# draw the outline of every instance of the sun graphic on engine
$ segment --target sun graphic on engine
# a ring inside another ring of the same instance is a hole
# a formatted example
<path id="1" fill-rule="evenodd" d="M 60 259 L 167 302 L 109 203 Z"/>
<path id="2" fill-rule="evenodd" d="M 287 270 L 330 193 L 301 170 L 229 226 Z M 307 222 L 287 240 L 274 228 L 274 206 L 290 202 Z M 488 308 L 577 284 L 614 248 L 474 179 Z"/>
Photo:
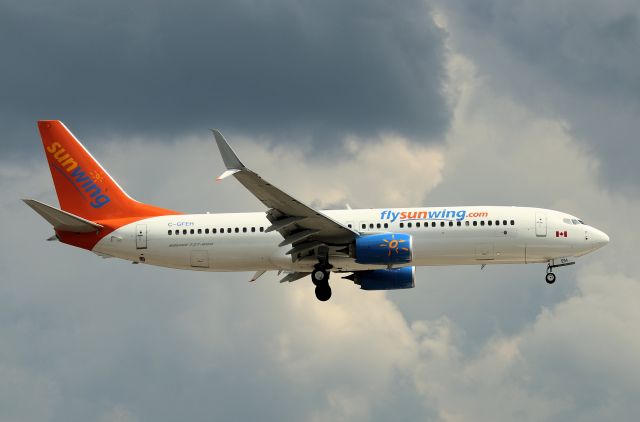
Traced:
<path id="1" fill-rule="evenodd" d="M 391 256 L 394 251 L 397 255 L 400 251 L 409 251 L 409 249 L 405 247 L 400 247 L 400 244 L 405 242 L 405 240 L 397 240 L 392 236 L 391 240 L 384 239 L 383 242 L 386 242 L 384 243 L 379 245 L 379 246 L 388 248 L 388 256 Z"/>

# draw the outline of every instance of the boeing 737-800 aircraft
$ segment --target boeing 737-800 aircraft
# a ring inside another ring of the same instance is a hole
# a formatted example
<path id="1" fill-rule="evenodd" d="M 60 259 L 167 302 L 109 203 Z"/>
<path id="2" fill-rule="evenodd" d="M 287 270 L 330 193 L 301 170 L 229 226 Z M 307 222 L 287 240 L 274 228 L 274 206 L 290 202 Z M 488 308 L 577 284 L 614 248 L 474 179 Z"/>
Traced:
<path id="1" fill-rule="evenodd" d="M 186 214 L 137 202 L 129 196 L 60 121 L 38 121 L 38 125 L 60 205 L 60 209 L 31 199 L 23 200 L 54 227 L 55 233 L 50 239 L 92 251 L 103 257 L 116 257 L 131 261 L 179 269 L 209 271 L 255 271 L 252 282 L 267 271 L 285 272 L 282 282 L 290 282 L 311 275 L 318 300 L 325 301 L 332 297 L 328 279 L 332 272 L 342 274 L 365 290 L 407 289 L 415 286 L 415 266 L 547 263 L 546 280 L 550 285 L 555 282 L 554 268 L 575 263 L 574 259 L 606 245 L 610 239 L 605 233 L 566 213 L 538 208 L 492 206 L 473 206 L 338 210 L 316 210 L 267 182 L 241 162 L 220 132 L 212 130 L 226 169 L 217 180 L 233 176 L 266 206 L 266 212 L 211 214 Z"/>

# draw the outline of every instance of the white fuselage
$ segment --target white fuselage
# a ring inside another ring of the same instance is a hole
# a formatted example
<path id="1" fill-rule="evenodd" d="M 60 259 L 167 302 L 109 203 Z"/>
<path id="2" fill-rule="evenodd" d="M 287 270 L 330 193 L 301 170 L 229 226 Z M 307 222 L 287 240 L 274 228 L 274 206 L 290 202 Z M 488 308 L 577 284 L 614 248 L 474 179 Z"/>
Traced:
<path id="1" fill-rule="evenodd" d="M 580 222 L 577 218 L 565 213 L 545 209 L 518 207 L 475 206 L 470 207 L 333 210 L 322 211 L 329 217 L 365 235 L 386 232 L 411 234 L 413 239 L 413 260 L 408 265 L 412 266 L 529 263 L 538 263 L 560 258 L 581 256 L 606 244 L 609 239 L 603 232 Z M 270 225 L 264 212 L 244 213 L 175 215 L 149 218 L 121 227 L 102 239 L 93 249 L 96 253 L 154 265 L 183 269 L 211 271 L 258 271 L 262 270 L 311 271 L 317 260 L 308 258 L 294 262 L 286 252 L 291 246 L 278 247 L 283 238 L 277 231 L 264 232 Z M 348 271 L 387 268 L 383 265 L 358 265 L 353 258 L 342 253 L 329 256 L 333 271 Z"/>

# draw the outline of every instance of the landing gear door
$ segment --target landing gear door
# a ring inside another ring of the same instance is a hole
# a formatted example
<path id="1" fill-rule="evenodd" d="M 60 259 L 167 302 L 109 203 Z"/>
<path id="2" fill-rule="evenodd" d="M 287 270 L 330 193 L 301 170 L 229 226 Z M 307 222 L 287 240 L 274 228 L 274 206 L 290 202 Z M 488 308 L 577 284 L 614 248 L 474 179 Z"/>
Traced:
<path id="1" fill-rule="evenodd" d="M 139 249 L 146 249 L 147 247 L 147 225 L 145 224 L 140 224 L 136 225 L 136 248 Z"/>
<path id="2" fill-rule="evenodd" d="M 539 237 L 546 237 L 547 235 L 547 217 L 545 213 L 540 212 L 536 212 L 535 228 L 536 236 Z"/>

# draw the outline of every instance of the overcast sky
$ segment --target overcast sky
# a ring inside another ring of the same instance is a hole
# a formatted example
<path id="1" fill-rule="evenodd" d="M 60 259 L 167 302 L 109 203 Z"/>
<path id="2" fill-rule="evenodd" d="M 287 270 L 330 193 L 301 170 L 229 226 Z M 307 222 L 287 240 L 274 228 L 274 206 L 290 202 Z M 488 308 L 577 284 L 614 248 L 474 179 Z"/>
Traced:
<path id="1" fill-rule="evenodd" d="M 3 151 L 0 157 L 0 217 L 4 223 L 0 247 L 0 421 L 127 421 L 294 420 L 317 421 L 636 420 L 640 410 L 640 275 L 636 263 L 640 134 L 640 12 L 635 1 L 377 1 L 186 1 L 174 4 L 145 1 L 91 3 L 0 0 L 0 123 Z M 310 279 L 280 286 L 274 273 L 248 284 L 250 273 L 224 274 L 183 272 L 100 258 L 86 251 L 43 240 L 53 234 L 49 225 L 18 200 L 24 197 L 57 203 L 35 124 L 38 118 L 62 119 L 128 192 L 138 200 L 186 212 L 262 210 L 262 205 L 233 179 L 213 183 L 223 167 L 207 128 L 220 127 L 246 164 L 293 195 L 319 207 L 359 207 L 482 204 L 539 206 L 571 212 L 611 235 L 608 247 L 580 259 L 574 267 L 558 270 L 555 286 L 544 284 L 544 265 L 419 268 L 416 289 L 383 293 L 362 291 L 333 277 L 334 295 L 328 304 L 316 301 Z"/>

